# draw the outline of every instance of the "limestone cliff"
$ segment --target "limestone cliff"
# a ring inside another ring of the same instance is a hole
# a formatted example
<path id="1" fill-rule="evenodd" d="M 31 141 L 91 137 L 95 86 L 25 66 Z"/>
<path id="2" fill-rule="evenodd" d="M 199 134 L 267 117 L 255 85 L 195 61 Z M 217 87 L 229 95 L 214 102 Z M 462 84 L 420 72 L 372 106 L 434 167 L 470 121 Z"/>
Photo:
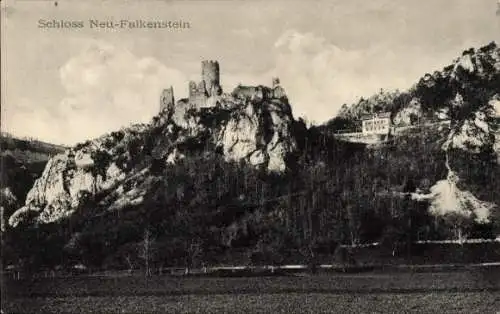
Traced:
<path id="1" fill-rule="evenodd" d="M 294 122 L 291 112 L 290 107 L 278 101 L 270 101 L 256 104 L 249 102 L 245 104 L 240 108 L 239 112 L 222 127 L 218 134 L 217 145 L 222 147 L 225 155 L 228 160 L 234 160 L 245 159 L 254 165 L 262 165 L 270 171 L 275 171 L 280 172 L 285 171 L 286 167 L 285 157 L 291 152 L 295 151 L 297 145 L 293 136 L 291 128 Z"/>
<path id="2" fill-rule="evenodd" d="M 25 205 L 14 213 L 9 220 L 10 226 L 16 226 L 23 222 L 34 221 L 40 223 L 54 222 L 71 215 L 79 206 L 82 200 L 100 194 L 109 202 L 109 211 L 127 205 L 140 203 L 150 187 L 154 176 L 151 172 L 152 163 L 175 164 L 178 160 L 190 155 L 196 150 L 213 149 L 221 152 L 227 161 L 243 161 L 270 172 L 283 172 L 287 169 L 286 158 L 298 148 L 292 130 L 295 122 L 289 104 L 284 100 L 273 99 L 245 100 L 221 98 L 222 106 L 203 108 L 196 108 L 185 106 L 174 107 L 174 111 L 164 110 L 147 125 L 135 125 L 73 147 L 49 160 L 43 173 L 36 181 L 27 196 Z"/>

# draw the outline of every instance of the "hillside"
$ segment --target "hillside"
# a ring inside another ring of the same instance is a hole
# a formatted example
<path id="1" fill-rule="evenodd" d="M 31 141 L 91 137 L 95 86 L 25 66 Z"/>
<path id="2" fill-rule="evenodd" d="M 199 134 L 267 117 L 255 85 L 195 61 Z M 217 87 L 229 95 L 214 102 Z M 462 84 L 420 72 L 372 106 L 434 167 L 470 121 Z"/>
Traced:
<path id="1" fill-rule="evenodd" d="M 82 263 L 97 268 L 127 268 L 142 265 L 145 259 L 157 265 L 194 265 L 202 263 L 252 263 L 313 262 L 322 254 L 334 255 L 340 244 L 353 244 L 379 241 L 392 253 L 396 246 L 409 246 L 416 240 L 474 237 L 493 238 L 499 233 L 500 213 L 497 122 L 494 111 L 500 91 L 500 50 L 493 43 L 477 50 L 469 50 L 442 71 L 424 77 L 406 92 L 383 93 L 343 109 L 339 116 L 325 125 L 307 128 L 302 119 L 295 119 L 284 90 L 274 95 L 271 88 L 239 86 L 232 94 L 225 94 L 212 87 L 213 92 L 206 104 L 196 106 L 188 99 L 170 101 L 150 123 L 131 126 L 72 147 L 50 159 L 39 179 L 34 182 L 23 205 L 9 219 L 9 227 L 6 233 L 7 262 L 23 261 L 24 267 L 34 268 Z M 360 117 L 368 113 L 390 111 L 395 124 L 416 126 L 396 134 L 386 143 L 374 146 L 342 142 L 328 135 L 333 129 L 356 126 Z M 418 121 L 450 120 L 449 125 L 419 126 Z M 145 258 L 144 247 L 147 243 L 149 253 Z"/>
<path id="2" fill-rule="evenodd" d="M 358 102 L 351 105 L 344 105 L 337 116 L 325 124 L 335 128 L 335 121 L 345 120 L 350 121 L 359 120 L 362 116 L 382 112 L 391 112 L 395 125 L 401 125 L 416 124 L 420 119 L 424 121 L 431 121 L 451 119 L 458 122 L 490 102 L 490 105 L 497 108 L 497 113 L 500 113 L 498 106 L 500 99 L 500 56 L 499 47 L 493 42 L 478 49 L 471 48 L 465 51 L 449 65 L 438 71 L 427 73 L 406 91 L 386 91 L 382 90 L 377 94 L 367 98 L 361 98 Z"/>
<path id="3" fill-rule="evenodd" d="M 66 147 L 41 141 L 36 139 L 20 138 L 3 131 L 0 137 L 0 153 L 2 156 L 11 155 L 17 160 L 25 164 L 46 161 L 51 157 L 65 150 Z"/>
<path id="4" fill-rule="evenodd" d="M 0 169 L 1 177 L 0 181 L 1 197 L 1 205 L 3 209 L 3 216 L 8 217 L 25 202 L 26 195 L 36 179 L 40 176 L 48 160 L 53 156 L 63 151 L 64 147 L 31 139 L 21 139 L 2 132 L 0 139 Z"/>
<path id="5" fill-rule="evenodd" d="M 478 49 L 468 49 L 450 65 L 431 74 L 426 74 L 407 91 L 382 92 L 378 94 L 341 109 L 340 114 L 321 127 L 324 132 L 334 133 L 344 128 L 359 131 L 359 121 L 363 116 L 390 111 L 393 124 L 397 128 L 412 126 L 427 125 L 441 121 L 450 121 L 449 133 L 441 133 L 442 149 L 446 156 L 446 167 L 448 171 L 446 179 L 438 181 L 432 188 L 432 194 L 418 194 L 411 196 L 416 200 L 431 200 L 431 212 L 443 214 L 453 212 L 480 220 L 488 221 L 488 212 L 500 204 L 497 195 L 499 153 L 500 131 L 499 127 L 500 117 L 500 50 L 494 42 Z M 480 195 L 479 199 L 473 195 Z"/>

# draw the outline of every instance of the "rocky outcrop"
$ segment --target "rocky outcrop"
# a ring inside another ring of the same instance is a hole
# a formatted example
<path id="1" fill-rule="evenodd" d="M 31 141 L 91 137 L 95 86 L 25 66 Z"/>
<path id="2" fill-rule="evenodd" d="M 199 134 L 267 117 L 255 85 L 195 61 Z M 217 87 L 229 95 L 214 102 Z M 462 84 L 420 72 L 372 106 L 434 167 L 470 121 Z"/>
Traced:
<path id="1" fill-rule="evenodd" d="M 50 159 L 40 178 L 36 180 L 26 199 L 26 204 L 9 218 L 9 224 L 14 227 L 31 214 L 37 214 L 37 221 L 44 223 L 53 222 L 70 215 L 79 205 L 85 194 L 94 195 L 98 192 L 110 188 L 117 182 L 125 178 L 126 173 L 111 161 L 107 164 L 99 165 L 96 151 L 106 155 L 110 153 L 100 146 L 101 142 L 97 141 L 91 146 L 85 147 L 80 150 L 71 149 Z"/>
<path id="2" fill-rule="evenodd" d="M 470 49 L 464 52 L 461 57 L 457 58 L 454 62 L 452 69 L 451 76 L 454 79 L 461 79 L 463 73 L 472 74 L 483 77 L 491 75 L 495 71 L 500 71 L 500 50 L 496 44 L 493 42 L 476 50 L 474 49 Z"/>
<path id="3" fill-rule="evenodd" d="M 296 150 L 297 145 L 292 133 L 292 126 L 294 122 L 290 108 L 287 104 L 277 101 L 267 102 L 255 103 L 250 102 L 243 104 L 234 118 L 229 120 L 227 124 L 221 128 L 217 141 L 217 145 L 223 148 L 224 154 L 228 160 L 247 160 L 250 164 L 263 166 L 270 171 L 280 172 L 285 171 L 286 167 L 285 159 L 288 154 Z"/>
<path id="4" fill-rule="evenodd" d="M 411 194 L 412 199 L 418 201 L 428 200 L 430 204 L 429 207 L 429 212 L 435 216 L 445 216 L 449 214 L 455 214 L 467 218 L 471 218 L 477 223 L 482 224 L 489 223 L 491 211 L 496 205 L 488 202 L 479 200 L 474 194 L 469 191 L 460 188 L 458 184 L 460 179 L 456 173 L 452 170 L 447 160 L 446 165 L 448 173 L 446 178 L 435 183 L 430 189 L 430 193 L 426 194 L 416 193 Z"/>
<path id="5" fill-rule="evenodd" d="M 475 153 L 479 153 L 494 146 L 495 142 L 495 136 L 493 128 L 489 122 L 492 116 L 491 110 L 484 109 L 474 112 L 472 117 L 465 120 L 456 125 L 456 127 L 451 131 L 450 135 L 444 145 L 445 149 L 450 148 L 459 149 Z"/>
<path id="6" fill-rule="evenodd" d="M 430 200 L 429 212 L 436 216 L 444 216 L 450 214 L 455 214 L 463 217 L 472 219 L 477 223 L 482 224 L 489 223 L 491 212 L 497 205 L 480 199 L 467 189 L 467 184 L 460 184 L 461 179 L 456 171 L 450 165 L 449 158 L 449 152 L 452 150 L 470 154 L 487 154 L 493 150 L 498 154 L 500 152 L 496 146 L 496 141 L 495 137 L 498 137 L 494 130 L 495 118 L 493 107 L 486 105 L 481 107 L 467 118 L 462 121 L 455 121 L 447 138 L 442 147 L 446 154 L 446 166 L 448 173 L 446 178 L 435 183 L 430 189 L 430 193 L 426 195 L 418 194 L 413 194 L 413 199 L 418 200 L 426 199 Z M 464 106 L 462 98 L 458 93 L 453 101 L 455 106 Z M 466 65 L 470 65 L 468 61 Z"/>
<path id="7" fill-rule="evenodd" d="M 286 157 L 298 148 L 292 130 L 295 122 L 289 105 L 285 99 L 250 100 L 230 99 L 226 96 L 218 98 L 222 105 L 205 108 L 194 107 L 182 100 L 178 102 L 179 106 L 168 110 L 164 110 L 147 125 L 135 125 L 76 146 L 50 159 L 40 178 L 36 180 L 26 199 L 25 205 L 14 213 L 9 219 L 9 224 L 14 227 L 25 221 L 32 219 L 40 223 L 50 223 L 72 215 L 86 197 L 94 197 L 98 194 L 104 195 L 108 209 L 112 210 L 135 204 L 141 203 L 150 186 L 151 176 L 150 169 L 153 161 L 172 165 L 185 158 L 189 158 L 193 151 L 209 147 L 219 148 L 227 162 L 238 162 L 243 161 L 271 172 L 282 172 L 286 170 Z"/>
<path id="8" fill-rule="evenodd" d="M 26 197 L 25 205 L 14 213 L 9 219 L 9 225 L 15 226 L 31 218 L 40 223 L 50 223 L 71 215 L 86 198 L 95 196 L 99 193 L 116 189 L 119 183 L 124 181 L 136 172 L 134 165 L 137 161 L 134 155 L 140 153 L 142 148 L 144 135 L 148 129 L 146 125 L 140 124 L 108 134 L 96 139 L 79 144 L 54 157 L 49 160 L 41 176 L 36 181 Z"/>
<path id="9" fill-rule="evenodd" d="M 413 98 L 407 107 L 405 107 L 396 114 L 393 119 L 393 124 L 396 126 L 407 126 L 417 124 L 419 120 L 423 117 L 422 107 L 418 99 Z"/>

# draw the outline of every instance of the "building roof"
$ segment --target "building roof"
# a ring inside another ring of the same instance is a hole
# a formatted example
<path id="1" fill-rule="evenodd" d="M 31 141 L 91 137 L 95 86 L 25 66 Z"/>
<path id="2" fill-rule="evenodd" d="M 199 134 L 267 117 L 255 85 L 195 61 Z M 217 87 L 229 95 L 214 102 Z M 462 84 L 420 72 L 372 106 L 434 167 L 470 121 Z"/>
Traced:
<path id="1" fill-rule="evenodd" d="M 376 113 L 369 115 L 363 115 L 361 116 L 361 120 L 369 120 L 377 118 L 380 119 L 386 118 L 390 118 L 391 116 L 391 112 L 382 112 L 380 113 Z"/>

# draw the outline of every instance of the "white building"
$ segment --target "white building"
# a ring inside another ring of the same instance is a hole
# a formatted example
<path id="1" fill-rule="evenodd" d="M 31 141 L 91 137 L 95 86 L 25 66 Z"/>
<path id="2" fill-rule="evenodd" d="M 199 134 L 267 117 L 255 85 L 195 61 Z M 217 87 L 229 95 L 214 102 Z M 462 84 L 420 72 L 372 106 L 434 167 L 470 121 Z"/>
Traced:
<path id="1" fill-rule="evenodd" d="M 377 134 L 384 135 L 389 134 L 391 126 L 390 112 L 376 114 L 369 118 L 363 119 L 362 124 L 362 133 L 367 135 L 370 134 Z"/>

